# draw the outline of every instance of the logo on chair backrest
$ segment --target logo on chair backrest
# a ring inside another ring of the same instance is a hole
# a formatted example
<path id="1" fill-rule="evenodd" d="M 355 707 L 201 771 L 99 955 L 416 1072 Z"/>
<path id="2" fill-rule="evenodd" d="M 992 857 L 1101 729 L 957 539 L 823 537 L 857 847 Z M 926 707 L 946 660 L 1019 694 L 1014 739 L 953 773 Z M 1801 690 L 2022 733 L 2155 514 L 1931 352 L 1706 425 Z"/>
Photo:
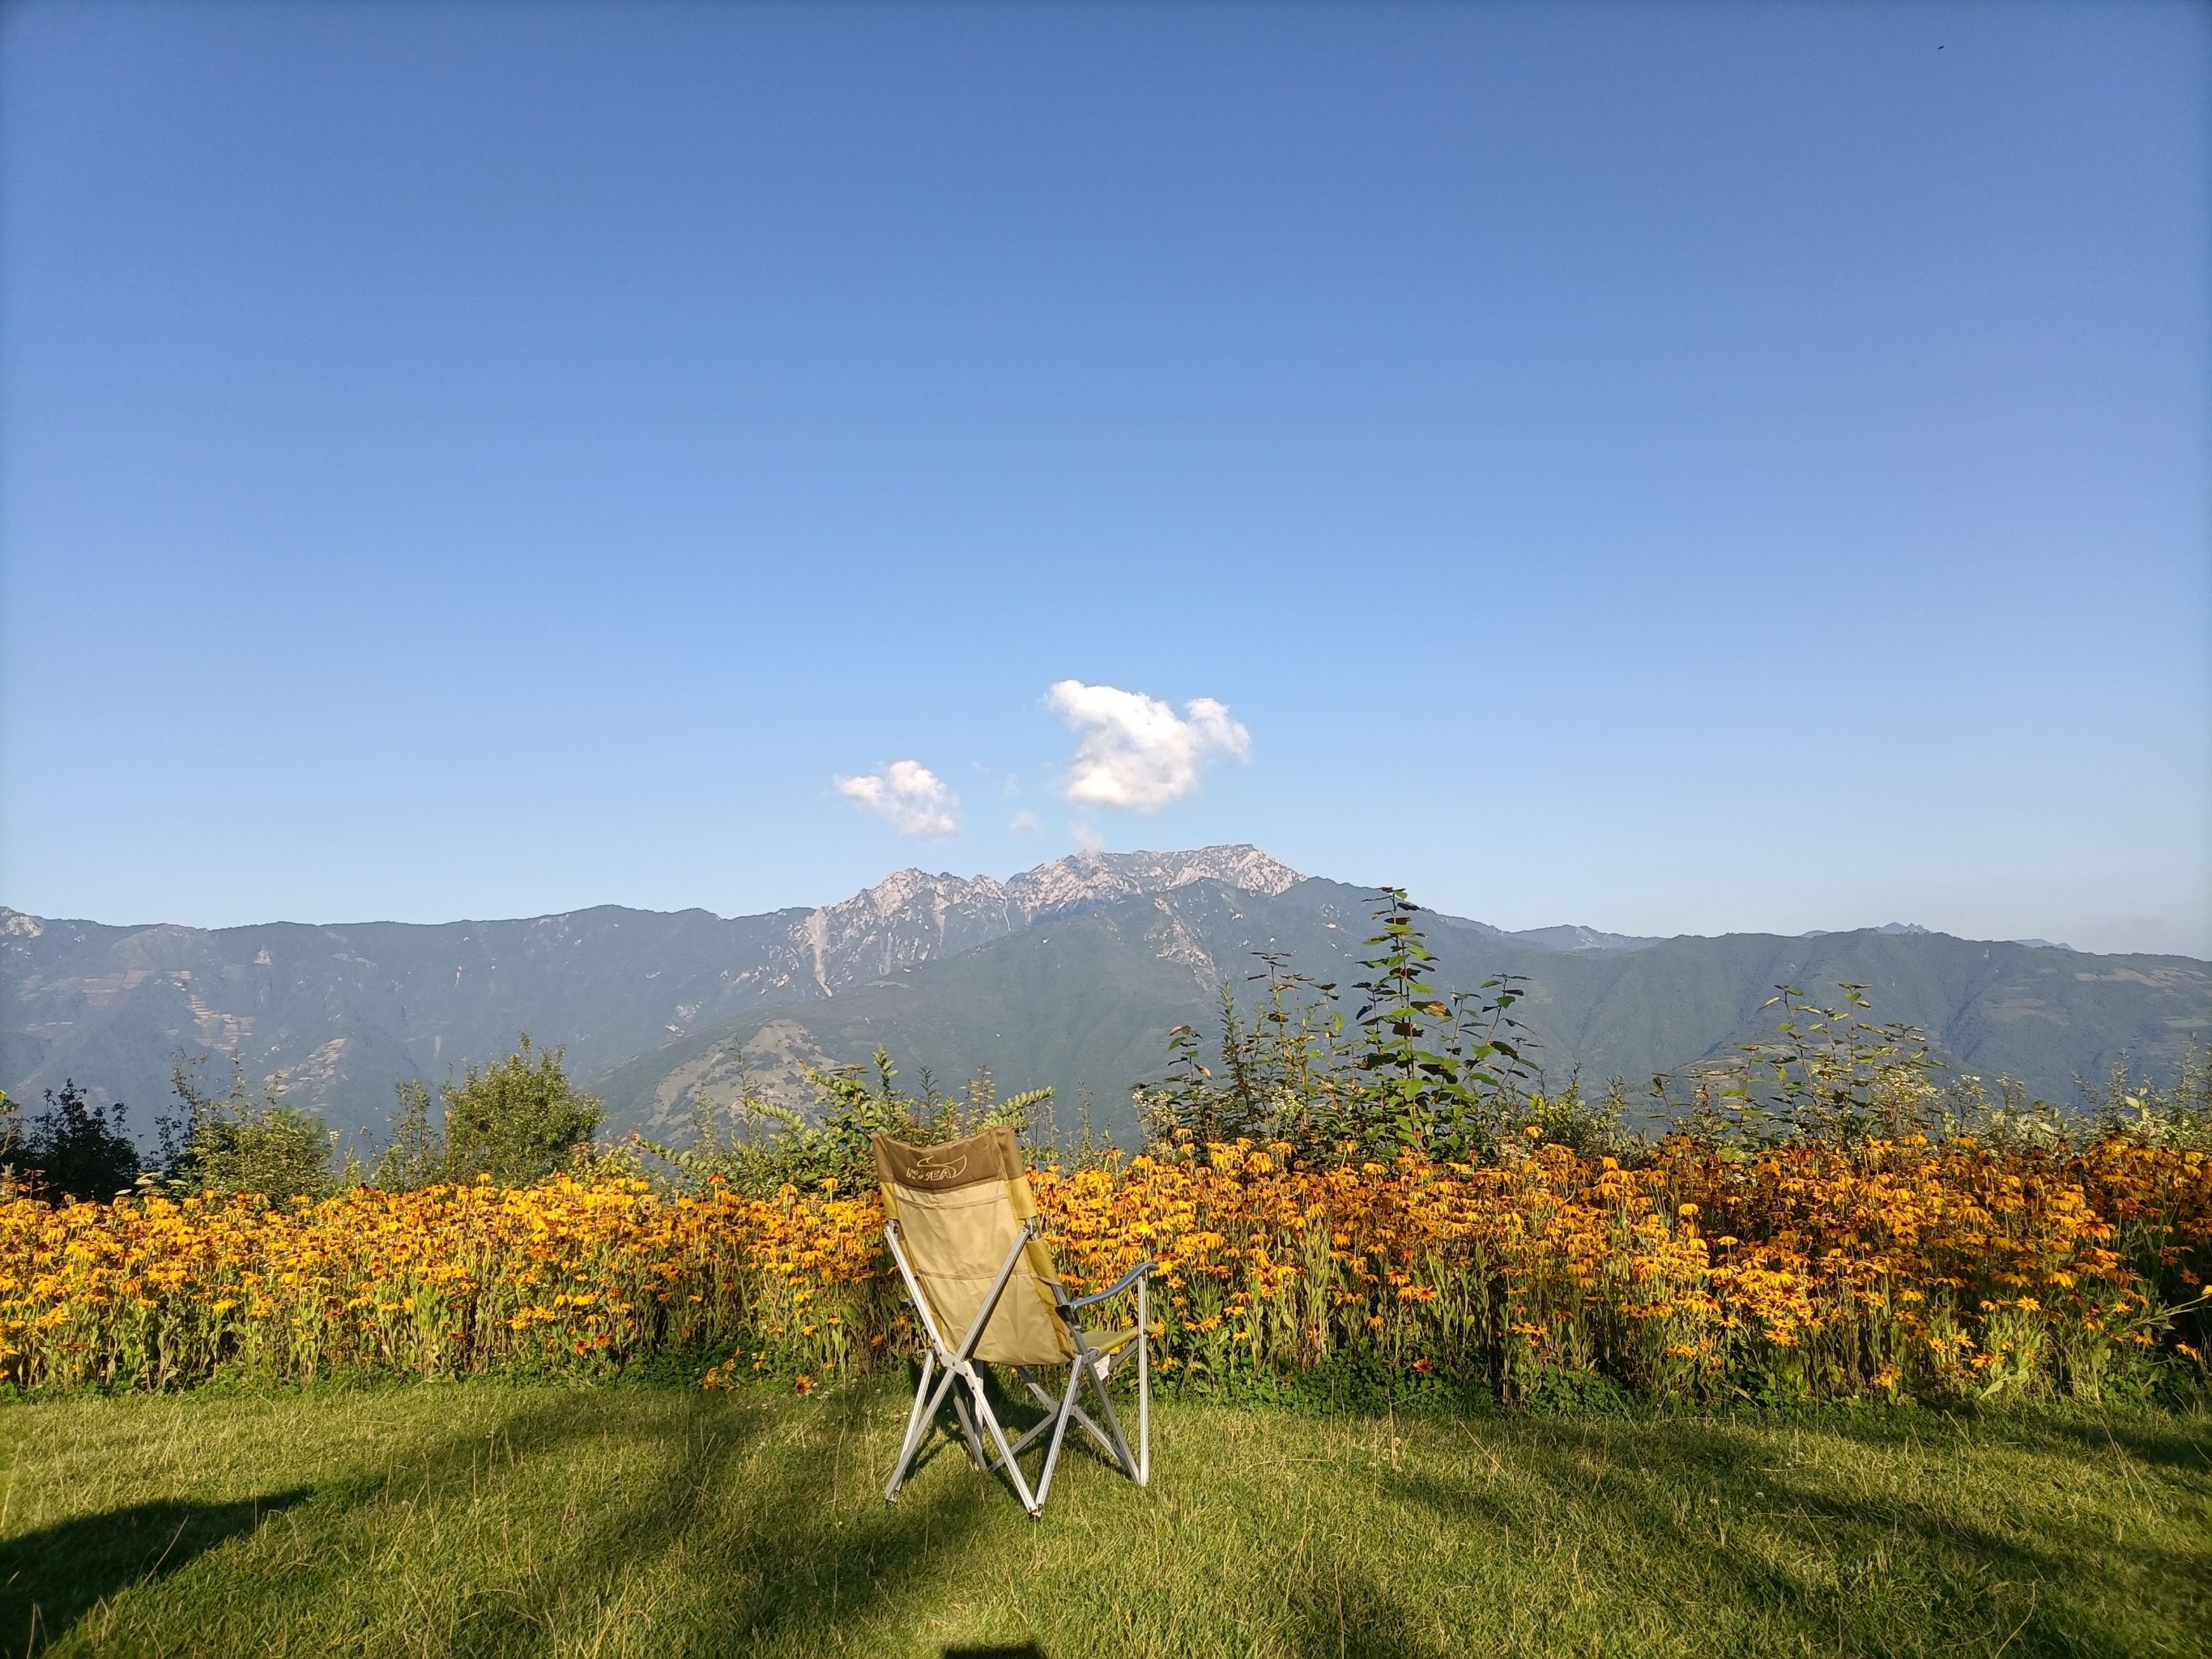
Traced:
<path id="1" fill-rule="evenodd" d="M 946 1182 L 959 1180 L 968 1166 L 968 1155 L 964 1152 L 949 1161 L 933 1152 L 925 1152 L 915 1159 L 909 1172 L 910 1178 L 918 1182 Z"/>

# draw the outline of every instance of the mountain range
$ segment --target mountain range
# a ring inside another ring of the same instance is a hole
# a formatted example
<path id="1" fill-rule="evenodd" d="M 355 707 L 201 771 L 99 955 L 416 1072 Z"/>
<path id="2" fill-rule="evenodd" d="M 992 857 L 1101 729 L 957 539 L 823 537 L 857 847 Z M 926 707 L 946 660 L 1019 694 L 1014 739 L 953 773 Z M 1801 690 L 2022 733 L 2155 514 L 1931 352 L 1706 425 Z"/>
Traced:
<path id="1" fill-rule="evenodd" d="M 605 907 L 521 921 L 257 926 L 211 930 L 47 920 L 0 907 L 0 1086 L 21 1101 L 72 1078 L 96 1101 L 124 1100 L 140 1133 L 166 1104 L 175 1058 L 199 1056 L 220 1083 L 233 1061 L 347 1128 L 380 1132 L 401 1079 L 439 1081 L 466 1062 L 496 1059 L 526 1029 L 607 1098 L 611 1126 L 664 1133 L 689 1116 L 696 1094 L 726 1102 L 744 1085 L 800 1103 L 806 1069 L 890 1049 L 911 1085 L 925 1067 L 948 1089 L 987 1066 L 1002 1089 L 1054 1085 L 1063 1122 L 1087 1099 L 1100 1127 L 1128 1137 L 1128 1084 L 1158 1074 L 1170 1026 L 1214 1020 L 1223 985 L 1244 993 L 1259 951 L 1289 954 L 1295 967 L 1347 986 L 1358 977 L 1376 890 L 1303 876 L 1254 847 L 1065 857 L 1004 881 L 903 870 L 840 903 L 735 918 Z M 1844 981 L 1870 986 L 1877 1018 L 1921 1024 L 1954 1066 L 2019 1079 L 2057 1101 L 2120 1057 L 2162 1071 L 2212 1027 L 2212 964 L 2179 957 L 2092 955 L 2039 942 L 1969 941 L 1904 925 L 1806 935 L 1641 938 L 1569 925 L 1513 933 L 1461 917 L 1428 917 L 1442 983 L 1468 988 L 1501 971 L 1528 977 L 1525 1013 L 1547 1076 L 1643 1079 L 1722 1050 L 1771 1024 L 1760 1006 L 1780 983 L 1819 994 Z"/>

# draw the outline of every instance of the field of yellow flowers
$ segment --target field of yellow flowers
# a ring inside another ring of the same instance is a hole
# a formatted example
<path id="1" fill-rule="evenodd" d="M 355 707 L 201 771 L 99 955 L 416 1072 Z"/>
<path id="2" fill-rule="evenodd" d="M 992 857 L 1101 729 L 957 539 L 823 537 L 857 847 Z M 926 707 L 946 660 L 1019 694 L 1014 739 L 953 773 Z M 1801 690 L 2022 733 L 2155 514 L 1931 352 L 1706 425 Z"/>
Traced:
<path id="1" fill-rule="evenodd" d="M 1037 1175 L 1035 1186 L 1064 1273 L 1089 1288 L 1152 1257 L 1162 1369 L 1202 1389 L 1340 1369 L 1377 1381 L 1485 1389 L 1511 1402 L 1608 1390 L 1662 1399 L 2104 1396 L 2162 1373 L 2203 1376 L 2202 1286 L 2212 1269 L 2212 1158 L 2112 1136 L 2069 1149 L 2013 1151 L 1920 1139 L 1740 1153 L 1676 1138 L 1632 1164 L 1533 1141 L 1498 1164 L 1298 1165 L 1283 1148 L 1238 1142 Z M 710 1382 L 757 1372 L 809 1381 L 902 1358 L 912 1340 L 880 1252 L 880 1209 L 872 1192 L 670 1192 L 630 1176 L 560 1177 L 527 1188 L 455 1184 L 398 1193 L 366 1188 L 286 1206 L 242 1196 L 132 1197 L 106 1204 L 0 1203 L 0 1386 L 20 1391 L 180 1389 L 222 1375 L 296 1380 L 347 1375 L 609 1376 L 660 1360 L 714 1366 Z"/>

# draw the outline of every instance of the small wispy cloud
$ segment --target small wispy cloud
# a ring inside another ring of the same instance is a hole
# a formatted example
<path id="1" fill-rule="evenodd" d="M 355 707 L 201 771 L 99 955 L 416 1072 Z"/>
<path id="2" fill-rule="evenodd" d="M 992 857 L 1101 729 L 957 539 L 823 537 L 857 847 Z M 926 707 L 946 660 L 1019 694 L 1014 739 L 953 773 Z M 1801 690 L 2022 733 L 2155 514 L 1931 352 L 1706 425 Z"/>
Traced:
<path id="1" fill-rule="evenodd" d="M 1036 814 L 1026 809 L 1017 812 L 1009 823 L 1008 829 L 1010 832 L 1017 834 L 1034 833 L 1041 830 L 1042 824 Z"/>
<path id="2" fill-rule="evenodd" d="M 959 826 L 951 809 L 956 804 L 945 786 L 931 770 L 911 758 L 896 761 L 876 773 L 835 779 L 838 793 L 890 823 L 901 835 L 921 837 L 947 836 L 957 834 Z"/>
<path id="3" fill-rule="evenodd" d="M 1250 736 L 1247 727 L 1231 719 L 1226 704 L 1205 696 L 1187 702 L 1180 717 L 1170 704 L 1143 694 L 1068 678 L 1049 687 L 1048 703 L 1082 734 L 1062 792 L 1068 799 L 1080 804 L 1152 811 L 1195 790 L 1203 764 L 1219 757 L 1241 761 L 1249 758 Z"/>

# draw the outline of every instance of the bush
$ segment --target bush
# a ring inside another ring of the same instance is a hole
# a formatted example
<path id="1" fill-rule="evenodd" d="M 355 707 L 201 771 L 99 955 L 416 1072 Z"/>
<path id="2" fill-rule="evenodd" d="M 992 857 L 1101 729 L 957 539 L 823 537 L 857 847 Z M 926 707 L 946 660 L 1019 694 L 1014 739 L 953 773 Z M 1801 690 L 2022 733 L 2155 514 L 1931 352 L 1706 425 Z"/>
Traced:
<path id="1" fill-rule="evenodd" d="M 27 1178 L 18 1162 L 21 1154 L 21 1128 L 19 1103 L 11 1099 L 3 1090 L 0 1090 L 0 1200 L 16 1196 Z"/>
<path id="2" fill-rule="evenodd" d="M 483 1071 L 469 1064 L 459 1083 L 450 1080 L 440 1089 L 445 1111 L 441 1134 L 430 1126 L 428 1092 L 418 1082 L 398 1085 L 399 1109 L 393 1137 L 379 1160 L 374 1184 L 390 1190 L 410 1190 L 445 1182 L 465 1182 L 487 1175 L 497 1184 L 524 1185 L 540 1181 L 571 1163 L 597 1130 L 605 1115 L 601 1101 L 577 1091 L 564 1071 L 564 1049 L 539 1050 L 525 1032 L 516 1052 Z"/>
<path id="3" fill-rule="evenodd" d="M 196 1062 L 179 1060 L 173 1071 L 174 1088 L 183 1106 L 182 1118 L 163 1122 L 163 1159 L 168 1178 L 192 1190 L 258 1194 L 281 1202 L 301 1197 L 322 1198 L 333 1189 L 331 1158 L 337 1136 L 322 1118 L 291 1104 L 272 1084 L 257 1099 L 247 1090 L 241 1068 L 234 1062 L 230 1089 L 222 1098 L 210 1098 L 199 1089 Z"/>
<path id="4" fill-rule="evenodd" d="M 1000 1099 L 987 1067 L 957 1096 L 940 1095 L 924 1070 L 922 1092 L 910 1097 L 894 1086 L 898 1073 L 885 1050 L 873 1054 L 873 1078 L 855 1066 L 807 1073 L 818 1097 L 815 1119 L 758 1097 L 740 1065 L 740 1087 L 732 1123 L 724 1125 L 702 1094 L 696 1103 L 691 1146 L 678 1150 L 645 1142 L 646 1149 L 696 1182 L 717 1182 L 737 1194 L 761 1198 L 772 1196 L 785 1186 L 855 1192 L 876 1184 L 872 1139 L 879 1132 L 911 1144 L 933 1144 L 1003 1123 L 1028 1138 L 1036 1129 L 1036 1113 L 1054 1094 L 1049 1086 Z"/>
<path id="5" fill-rule="evenodd" d="M 126 1110 L 122 1102 L 114 1103 L 106 1112 L 87 1102 L 83 1090 L 69 1079 L 59 1092 L 45 1091 L 45 1110 L 30 1121 L 22 1135 L 20 1151 L 33 1184 L 75 1199 L 102 1200 L 131 1187 L 142 1170 L 138 1148 L 125 1131 Z"/>

